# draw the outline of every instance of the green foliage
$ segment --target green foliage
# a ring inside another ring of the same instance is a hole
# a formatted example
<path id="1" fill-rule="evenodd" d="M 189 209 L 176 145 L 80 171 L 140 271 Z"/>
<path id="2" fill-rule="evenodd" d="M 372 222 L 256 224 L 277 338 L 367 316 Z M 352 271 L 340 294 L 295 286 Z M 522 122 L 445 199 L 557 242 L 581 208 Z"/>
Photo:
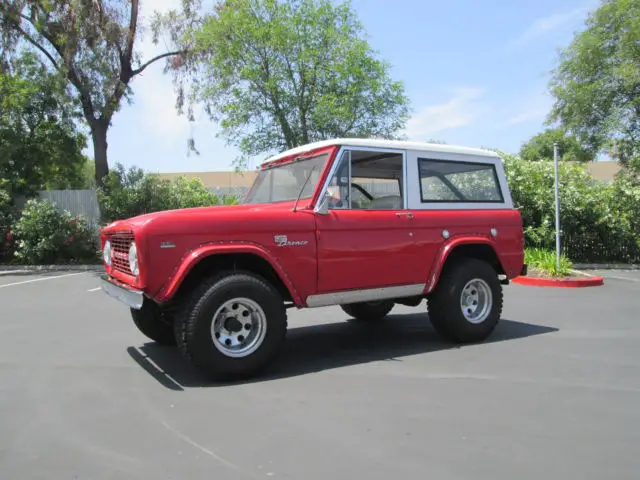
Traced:
<path id="1" fill-rule="evenodd" d="M 10 192 L 7 188 L 8 183 L 5 179 L 0 179 L 0 261 L 3 261 L 11 255 L 13 247 L 13 243 L 12 239 L 11 230 L 15 217 L 15 208 L 13 204 Z"/>
<path id="2" fill-rule="evenodd" d="M 555 70 L 550 86 L 555 102 L 550 117 L 552 121 L 559 120 L 567 130 L 577 135 L 581 143 L 594 151 L 611 146 L 612 138 L 621 143 L 621 164 L 625 164 L 627 159 L 637 154 L 640 143 L 640 68 L 640 50 L 638 46 L 640 39 L 640 3 L 636 0 L 603 0 L 599 8 L 589 15 L 584 31 L 576 34 L 571 44 L 561 53 L 559 66 Z"/>
<path id="3" fill-rule="evenodd" d="M 565 256 L 561 254 L 560 261 L 560 269 L 557 268 L 557 261 L 555 251 L 537 248 L 527 248 L 525 251 L 525 261 L 532 270 L 536 270 L 536 273 L 544 276 L 557 277 L 565 277 L 570 275 L 573 265 L 571 261 Z"/>
<path id="4" fill-rule="evenodd" d="M 564 129 L 560 127 L 553 129 L 548 129 L 532 137 L 529 141 L 522 145 L 520 152 L 520 157 L 525 160 L 529 161 L 548 160 L 554 158 L 554 151 L 553 147 L 554 143 L 558 143 L 559 158 L 563 161 L 589 162 L 593 160 L 594 153 L 582 147 L 575 136 L 566 133 Z"/>
<path id="5" fill-rule="evenodd" d="M 201 27 L 184 30 L 181 41 L 192 47 L 190 61 L 198 64 L 192 78 L 193 92 L 185 98 L 189 102 L 202 103 L 212 119 L 221 122 L 221 134 L 229 142 L 238 146 L 245 157 L 286 149 L 310 142 L 333 137 L 366 137 L 393 138 L 405 125 L 408 118 L 408 101 L 402 83 L 391 79 L 389 64 L 379 59 L 366 41 L 364 31 L 348 2 L 336 6 L 329 0 L 227 0 L 219 3 L 215 14 L 208 16 Z"/>
<path id="6" fill-rule="evenodd" d="M 133 167 L 126 170 L 122 164 L 118 164 L 109 173 L 106 178 L 104 188 L 98 191 L 98 196 L 103 220 L 108 221 L 129 218 L 142 214 L 166 210 L 216 205 L 221 204 L 233 204 L 239 202 L 233 197 L 224 197 L 220 198 L 205 188 L 199 179 L 188 179 L 181 177 L 172 182 L 168 180 L 161 179 L 156 175 L 145 173 L 141 168 Z"/>
<path id="7" fill-rule="evenodd" d="M 610 190 L 610 202 L 613 206 L 616 215 L 619 219 L 618 221 L 631 231 L 640 247 L 640 182 L 636 173 L 629 171 L 622 171 L 616 178 Z"/>
<path id="8" fill-rule="evenodd" d="M 0 72 L 0 177 L 8 180 L 12 193 L 30 196 L 41 189 L 81 188 L 85 186 L 83 168 L 87 160 L 81 152 L 86 145 L 86 137 L 78 132 L 75 123 L 78 115 L 72 100 L 57 76 L 47 72 L 34 55 L 26 54 L 15 58 L 9 69 Z"/>
<path id="9" fill-rule="evenodd" d="M 201 207 L 221 204 L 230 205 L 239 203 L 235 197 L 231 196 L 227 196 L 219 197 L 204 187 L 201 181 L 196 178 L 188 179 L 184 177 L 179 177 L 172 182 L 169 182 L 168 209 L 177 209 Z"/>
<path id="10" fill-rule="evenodd" d="M 26 205 L 20 218 L 15 225 L 15 233 L 16 241 L 15 258 L 22 264 L 49 264 L 97 262 L 97 246 L 94 239 L 94 235 L 83 218 L 75 218 L 67 212 L 59 212 L 51 202 L 43 201 L 29 200 Z"/>
<path id="11" fill-rule="evenodd" d="M 571 163 L 560 163 L 559 167 L 561 215 L 561 237 L 563 246 L 570 258 L 575 261 L 636 261 L 640 256 L 640 223 L 637 219 L 640 203 L 640 189 L 619 179 L 610 185 L 595 181 L 588 173 L 583 165 Z M 514 204 L 521 211 L 527 246 L 553 249 L 555 244 L 555 217 L 554 172 L 553 162 L 548 160 L 533 162 L 523 160 L 518 157 L 501 153 Z"/>
<path id="12" fill-rule="evenodd" d="M 68 85 L 73 87 L 75 94 L 75 104 L 79 107 L 90 128 L 94 146 L 96 184 L 100 185 L 108 170 L 106 137 L 114 114 L 119 110 L 122 100 L 130 100 L 132 95 L 130 84 L 133 78 L 142 72 L 151 64 L 163 58 L 171 58 L 185 52 L 173 51 L 143 60 L 136 47 L 137 34 L 145 27 L 139 17 L 139 1 L 121 0 L 98 1 L 46 0 L 1 0 L 0 5 L 0 64 L 25 49 L 35 52 Z M 181 0 L 182 12 L 193 15 L 202 0 Z"/>

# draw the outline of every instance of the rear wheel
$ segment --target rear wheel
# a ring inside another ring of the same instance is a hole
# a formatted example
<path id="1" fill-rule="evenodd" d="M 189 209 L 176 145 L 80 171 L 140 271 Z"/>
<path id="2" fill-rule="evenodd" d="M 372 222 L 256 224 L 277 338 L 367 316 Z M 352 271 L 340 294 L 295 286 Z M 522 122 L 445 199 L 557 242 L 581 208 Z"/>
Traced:
<path id="1" fill-rule="evenodd" d="M 502 312 L 503 300 L 502 287 L 498 278 L 497 273 L 491 265 L 478 259 L 470 258 L 458 261 L 444 270 L 435 291 L 429 296 L 428 305 L 431 322 L 439 335 L 448 340 L 459 343 L 470 343 L 485 340 L 497 326 Z"/>
<path id="2" fill-rule="evenodd" d="M 380 320 L 386 316 L 394 308 L 394 302 L 390 301 L 381 300 L 379 301 L 375 301 L 341 305 L 342 310 L 350 316 L 360 321 L 375 321 Z"/>
<path id="3" fill-rule="evenodd" d="M 173 327 L 171 318 L 163 312 L 157 304 L 150 300 L 145 299 L 141 310 L 130 309 L 132 318 L 139 331 L 149 338 L 160 344 L 167 345 L 175 345 L 176 341 L 173 331 Z"/>
<path id="4" fill-rule="evenodd" d="M 211 378 L 217 380 L 234 380 L 248 378 L 258 374 L 270 364 L 278 352 L 285 338 L 287 327 L 287 319 L 284 304 L 277 290 L 260 277 L 247 273 L 237 273 L 233 272 L 219 275 L 200 285 L 193 294 L 180 321 L 176 322 L 175 333 L 179 349 L 187 359 Z"/>

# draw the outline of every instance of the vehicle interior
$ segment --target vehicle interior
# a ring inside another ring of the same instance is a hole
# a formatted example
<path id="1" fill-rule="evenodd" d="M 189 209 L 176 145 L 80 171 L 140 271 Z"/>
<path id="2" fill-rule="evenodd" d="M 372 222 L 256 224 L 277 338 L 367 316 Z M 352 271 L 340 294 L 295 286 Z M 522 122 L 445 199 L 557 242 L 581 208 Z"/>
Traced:
<path id="1" fill-rule="evenodd" d="M 401 154 L 385 152 L 357 151 L 347 151 L 343 157 L 334 178 L 329 186 L 329 192 L 331 196 L 330 208 L 337 209 L 391 210 L 403 208 L 403 158 Z M 349 163 L 351 167 L 351 178 L 349 182 Z"/>

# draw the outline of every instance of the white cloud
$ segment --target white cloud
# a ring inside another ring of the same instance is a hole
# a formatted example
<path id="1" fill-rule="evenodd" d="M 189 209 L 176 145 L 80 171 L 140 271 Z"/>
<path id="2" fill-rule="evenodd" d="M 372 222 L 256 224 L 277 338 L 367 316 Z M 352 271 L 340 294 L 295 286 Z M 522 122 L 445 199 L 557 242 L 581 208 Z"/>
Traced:
<path id="1" fill-rule="evenodd" d="M 547 91 L 540 91 L 539 93 L 524 97 L 522 102 L 517 105 L 517 109 L 505 112 L 505 117 L 509 117 L 504 122 L 506 126 L 516 125 L 530 121 L 535 120 L 541 121 L 549 112 L 554 101 Z"/>
<path id="2" fill-rule="evenodd" d="M 179 116 L 175 107 L 176 98 L 171 80 L 168 76 L 163 76 L 160 68 L 154 69 L 148 75 L 134 80 L 135 98 L 135 105 L 146 129 L 158 140 L 170 142 L 179 137 L 184 138 L 188 134 L 190 126 L 188 120 L 185 116 Z"/>
<path id="3" fill-rule="evenodd" d="M 523 123 L 530 120 L 542 118 L 548 113 L 548 110 L 543 108 L 536 108 L 524 111 L 514 116 L 507 121 L 507 125 L 513 125 Z"/>
<path id="4" fill-rule="evenodd" d="M 566 12 L 553 14 L 549 16 L 540 18 L 536 20 L 517 37 L 510 42 L 507 46 L 508 49 L 515 49 L 531 42 L 538 38 L 543 37 L 550 32 L 572 23 L 582 18 L 590 9 L 589 7 L 582 7 Z"/>
<path id="5" fill-rule="evenodd" d="M 483 88 L 457 88 L 452 98 L 443 103 L 427 106 L 419 110 L 408 122 L 406 130 L 407 136 L 412 139 L 424 139 L 435 133 L 468 125 L 475 121 L 486 107 L 485 103 L 481 101 L 484 94 Z"/>

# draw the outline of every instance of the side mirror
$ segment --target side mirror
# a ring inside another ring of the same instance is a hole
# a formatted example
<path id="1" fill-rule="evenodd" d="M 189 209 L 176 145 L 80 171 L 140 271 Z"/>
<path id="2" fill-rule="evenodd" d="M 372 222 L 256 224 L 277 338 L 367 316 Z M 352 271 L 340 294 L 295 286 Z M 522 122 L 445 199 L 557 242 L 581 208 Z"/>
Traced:
<path id="1" fill-rule="evenodd" d="M 316 213 L 323 215 L 328 215 L 329 211 L 328 204 L 330 196 L 326 193 L 325 193 L 315 209 Z"/>

